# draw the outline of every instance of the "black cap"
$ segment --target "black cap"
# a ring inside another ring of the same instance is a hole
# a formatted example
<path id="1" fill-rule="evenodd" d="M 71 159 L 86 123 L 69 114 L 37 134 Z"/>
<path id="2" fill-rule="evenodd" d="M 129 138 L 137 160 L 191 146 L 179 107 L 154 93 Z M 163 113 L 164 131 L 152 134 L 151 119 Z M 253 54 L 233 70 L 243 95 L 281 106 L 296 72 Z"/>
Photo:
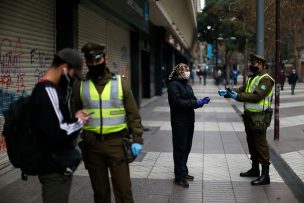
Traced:
<path id="1" fill-rule="evenodd" d="M 77 77 L 82 80 L 83 78 L 82 73 L 83 61 L 81 57 L 78 52 L 79 51 L 74 50 L 70 48 L 65 48 L 61 50 L 56 54 L 55 53 L 55 57 L 57 57 L 68 64 L 70 69 L 75 69 L 76 74 L 76 78 Z"/>
<path id="2" fill-rule="evenodd" d="M 88 42 L 82 47 L 81 51 L 84 53 L 86 61 L 99 61 L 102 56 L 105 56 L 105 51 L 104 53 L 105 47 L 105 46 L 96 43 Z"/>
<path id="3" fill-rule="evenodd" d="M 266 59 L 263 57 L 259 55 L 253 54 L 254 53 L 250 54 L 250 61 L 256 61 L 260 63 L 265 64 L 266 63 Z"/>

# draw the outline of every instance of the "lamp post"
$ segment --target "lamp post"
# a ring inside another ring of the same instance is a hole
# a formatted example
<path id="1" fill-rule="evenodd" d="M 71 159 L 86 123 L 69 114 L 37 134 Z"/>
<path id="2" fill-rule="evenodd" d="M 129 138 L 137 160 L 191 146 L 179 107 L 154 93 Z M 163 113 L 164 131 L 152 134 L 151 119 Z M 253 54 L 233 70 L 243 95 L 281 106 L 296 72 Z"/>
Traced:
<path id="1" fill-rule="evenodd" d="M 279 121 L 279 117 L 280 91 L 279 77 L 280 71 L 279 66 L 280 66 L 279 62 L 280 52 L 280 0 L 276 0 L 276 43 L 275 62 L 275 101 L 274 128 L 274 140 L 279 140 L 280 125 Z"/>

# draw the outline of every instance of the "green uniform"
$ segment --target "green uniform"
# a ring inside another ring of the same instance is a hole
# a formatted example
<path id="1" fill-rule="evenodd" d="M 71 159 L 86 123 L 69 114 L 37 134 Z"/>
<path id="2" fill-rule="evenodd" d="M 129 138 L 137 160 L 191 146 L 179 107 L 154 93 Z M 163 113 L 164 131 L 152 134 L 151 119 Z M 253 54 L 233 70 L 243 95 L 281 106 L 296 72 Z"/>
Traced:
<path id="1" fill-rule="evenodd" d="M 81 143 L 81 147 L 83 154 L 83 159 L 85 166 L 89 173 L 94 194 L 94 198 L 95 202 L 111 202 L 111 197 L 108 169 L 110 170 L 112 183 L 116 202 L 133 202 L 129 166 L 127 162 L 121 160 L 125 160 L 125 152 L 123 146 L 123 138 L 128 136 L 128 131 L 125 129 L 118 132 L 103 135 L 98 133 L 85 130 L 83 132 L 83 142 Z M 143 131 L 143 127 L 141 123 L 141 119 L 133 96 L 127 80 L 122 77 L 123 102 L 126 115 L 126 121 L 128 129 L 132 134 L 133 138 L 133 142 L 139 143 L 143 143 L 142 135 Z M 106 67 L 105 74 L 100 78 L 96 79 L 92 78 L 93 83 L 99 94 L 101 94 L 107 82 L 112 79 L 113 75 Z M 76 82 L 73 99 L 74 109 L 78 110 L 83 108 L 80 92 L 80 84 Z"/>
<path id="2" fill-rule="evenodd" d="M 269 153 L 269 148 L 266 137 L 266 129 L 258 132 L 251 129 L 251 117 L 258 113 L 247 112 L 245 109 L 244 115 L 244 119 L 245 131 L 247 136 L 247 140 L 249 151 L 251 158 L 252 162 L 269 163 L 270 158 Z M 246 92 L 246 86 L 241 87 L 237 89 L 233 89 L 238 93 L 236 100 L 240 102 L 258 103 L 262 100 L 267 97 L 272 90 L 274 85 L 274 81 L 268 76 L 264 76 L 259 82 L 252 93 L 250 92 Z M 265 74 L 265 70 L 258 72 L 252 76 L 249 80 L 253 80 L 257 75 L 261 76 Z M 265 110 L 268 109 L 266 105 Z"/>

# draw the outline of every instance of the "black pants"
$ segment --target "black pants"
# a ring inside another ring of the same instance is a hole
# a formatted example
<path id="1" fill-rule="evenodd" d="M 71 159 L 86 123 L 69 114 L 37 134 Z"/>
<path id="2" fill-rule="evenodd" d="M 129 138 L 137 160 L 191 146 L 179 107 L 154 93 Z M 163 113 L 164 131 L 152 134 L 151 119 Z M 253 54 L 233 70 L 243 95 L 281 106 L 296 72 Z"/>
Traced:
<path id="1" fill-rule="evenodd" d="M 185 122 L 175 122 L 171 121 L 172 130 L 173 152 L 174 165 L 174 169 L 175 179 L 178 180 L 184 180 L 186 175 L 188 175 L 188 171 L 187 164 L 189 154 L 191 150 L 194 128 L 194 122 L 187 123 Z"/>

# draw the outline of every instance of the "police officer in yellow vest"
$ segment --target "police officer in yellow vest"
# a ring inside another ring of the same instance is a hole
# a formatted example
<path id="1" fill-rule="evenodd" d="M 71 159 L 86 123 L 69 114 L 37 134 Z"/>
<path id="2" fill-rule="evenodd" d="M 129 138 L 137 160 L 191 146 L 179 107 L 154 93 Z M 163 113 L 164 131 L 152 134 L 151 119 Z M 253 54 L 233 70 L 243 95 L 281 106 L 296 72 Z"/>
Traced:
<path id="1" fill-rule="evenodd" d="M 263 57 L 255 54 L 250 54 L 250 70 L 252 74 L 246 85 L 242 87 L 234 89 L 230 91 L 226 89 L 219 89 L 218 92 L 220 96 L 229 97 L 240 102 L 244 102 L 244 112 L 243 117 L 247 139 L 248 147 L 252 162 L 252 168 L 246 172 L 239 173 L 241 177 L 258 177 L 250 183 L 253 185 L 261 185 L 270 184 L 269 169 L 270 161 L 269 148 L 266 137 L 266 130 L 269 126 L 271 121 L 272 111 L 271 106 L 274 82 L 274 80 L 264 69 L 266 61 Z M 262 166 L 262 172 L 260 175 L 259 162 Z"/>
<path id="2" fill-rule="evenodd" d="M 83 160 L 90 177 L 91 183 L 94 193 L 94 199 L 95 203 L 104 202 L 111 202 L 111 195 L 108 170 L 109 169 L 116 202 L 133 202 L 129 167 L 128 163 L 141 152 L 143 141 L 142 137 L 143 129 L 140 115 L 127 80 L 123 76 L 112 74 L 106 66 L 106 60 L 104 51 L 105 47 L 99 44 L 93 43 L 88 43 L 82 48 L 88 69 L 87 80 L 79 83 L 73 87 L 76 89 L 73 97 L 74 101 L 74 110 L 83 109 L 90 117 L 89 123 L 83 127 L 82 140 L 80 143 L 83 155 Z"/>

